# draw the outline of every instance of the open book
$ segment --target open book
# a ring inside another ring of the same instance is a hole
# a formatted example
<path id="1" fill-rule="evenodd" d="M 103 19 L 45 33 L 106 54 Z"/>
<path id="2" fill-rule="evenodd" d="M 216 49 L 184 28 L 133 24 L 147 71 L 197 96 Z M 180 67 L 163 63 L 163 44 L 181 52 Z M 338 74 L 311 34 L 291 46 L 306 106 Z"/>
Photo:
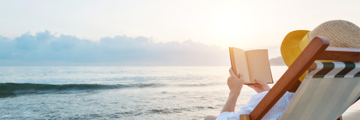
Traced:
<path id="1" fill-rule="evenodd" d="M 255 78 L 256 79 L 265 82 L 269 84 L 273 83 L 272 75 L 271 74 L 270 65 L 268 57 L 268 53 L 267 49 L 261 49 L 251 50 L 245 51 L 241 49 L 233 47 L 229 47 L 231 63 L 232 68 L 233 72 L 237 75 L 239 75 L 239 73 L 243 74 L 244 80 L 244 84 L 256 84 Z"/>

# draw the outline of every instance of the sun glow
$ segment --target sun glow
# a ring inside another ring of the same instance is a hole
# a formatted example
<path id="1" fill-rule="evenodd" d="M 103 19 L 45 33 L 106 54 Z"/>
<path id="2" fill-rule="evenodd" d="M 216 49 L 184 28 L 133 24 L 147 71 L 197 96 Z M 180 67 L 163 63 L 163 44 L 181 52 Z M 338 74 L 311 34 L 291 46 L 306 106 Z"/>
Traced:
<path id="1" fill-rule="evenodd" d="M 237 15 L 234 13 L 227 12 L 227 13 L 220 15 L 218 21 L 217 20 L 217 25 L 219 33 L 221 33 L 225 35 L 233 35 L 234 33 L 238 33 L 245 29 L 244 28 L 243 22 L 244 23 L 243 19 L 241 19 L 241 16 Z"/>
<path id="2" fill-rule="evenodd" d="M 244 40 L 245 35 L 243 34 L 247 34 L 247 30 L 252 28 L 249 27 L 249 22 L 246 17 L 247 15 L 244 13 L 238 12 L 241 10 L 233 9 L 228 9 L 218 13 L 217 21 L 213 21 L 216 23 L 217 33 L 218 35 L 216 36 L 220 39 L 222 39 L 222 43 L 224 44 L 231 45 L 239 43 L 240 39 L 242 42 L 240 43 L 244 44 L 248 44 L 246 40 Z"/>

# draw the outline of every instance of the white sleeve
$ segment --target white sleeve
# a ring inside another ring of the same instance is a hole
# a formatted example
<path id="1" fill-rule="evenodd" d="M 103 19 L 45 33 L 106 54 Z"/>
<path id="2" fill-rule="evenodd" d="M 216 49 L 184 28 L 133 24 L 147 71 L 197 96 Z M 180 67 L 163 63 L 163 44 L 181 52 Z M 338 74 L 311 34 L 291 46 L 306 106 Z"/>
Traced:
<path id="1" fill-rule="evenodd" d="M 239 120 L 239 116 L 235 116 L 237 115 L 233 112 L 222 112 L 217 118 L 216 120 Z"/>
<path id="2" fill-rule="evenodd" d="M 234 113 L 232 112 L 224 112 L 219 115 L 217 119 L 218 120 L 237 120 L 241 119 L 238 117 L 242 114 L 250 114 L 258 104 L 265 96 L 268 92 L 266 91 L 252 96 L 250 100 L 245 106 L 240 108 L 240 110 Z M 283 112 L 286 108 L 291 99 L 294 94 L 295 93 L 287 92 L 277 101 L 277 102 L 268 112 L 262 119 L 263 120 L 276 120 L 281 116 Z"/>
<path id="3" fill-rule="evenodd" d="M 250 101 L 243 107 L 239 108 L 241 109 L 235 113 L 233 112 L 224 112 L 219 115 L 216 120 L 237 120 L 241 119 L 238 117 L 242 114 L 250 114 L 251 112 L 257 105 L 267 93 L 267 91 L 265 92 L 263 92 L 252 96 Z"/>

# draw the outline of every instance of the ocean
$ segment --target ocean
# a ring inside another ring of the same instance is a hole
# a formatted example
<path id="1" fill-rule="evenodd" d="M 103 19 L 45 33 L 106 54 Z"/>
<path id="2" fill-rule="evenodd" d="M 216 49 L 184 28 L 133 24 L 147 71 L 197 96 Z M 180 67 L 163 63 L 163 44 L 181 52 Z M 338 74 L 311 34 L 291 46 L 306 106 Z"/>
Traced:
<path id="1" fill-rule="evenodd" d="M 207 115 L 218 115 L 227 98 L 229 91 L 226 82 L 229 75 L 229 66 L 7 66 L 0 66 L 0 119 L 95 119 L 152 120 L 173 119 L 171 120 L 184 119 L 200 119 Z M 252 95 L 257 93 L 250 88 L 244 85 L 237 103 L 236 110 L 247 103 Z M 287 68 L 286 66 L 271 66 L 274 82 L 280 78 Z M 360 107 L 356 107 L 345 113 L 352 115 L 358 111 L 360 111 Z"/>

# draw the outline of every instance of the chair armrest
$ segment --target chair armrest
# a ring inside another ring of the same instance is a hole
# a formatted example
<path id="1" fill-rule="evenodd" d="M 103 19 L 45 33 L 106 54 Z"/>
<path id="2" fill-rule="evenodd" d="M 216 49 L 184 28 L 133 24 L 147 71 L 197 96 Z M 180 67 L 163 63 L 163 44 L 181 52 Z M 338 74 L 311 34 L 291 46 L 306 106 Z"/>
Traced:
<path id="1" fill-rule="evenodd" d="M 239 118 L 241 119 L 239 120 L 250 120 L 250 116 L 246 114 L 241 114 Z"/>

